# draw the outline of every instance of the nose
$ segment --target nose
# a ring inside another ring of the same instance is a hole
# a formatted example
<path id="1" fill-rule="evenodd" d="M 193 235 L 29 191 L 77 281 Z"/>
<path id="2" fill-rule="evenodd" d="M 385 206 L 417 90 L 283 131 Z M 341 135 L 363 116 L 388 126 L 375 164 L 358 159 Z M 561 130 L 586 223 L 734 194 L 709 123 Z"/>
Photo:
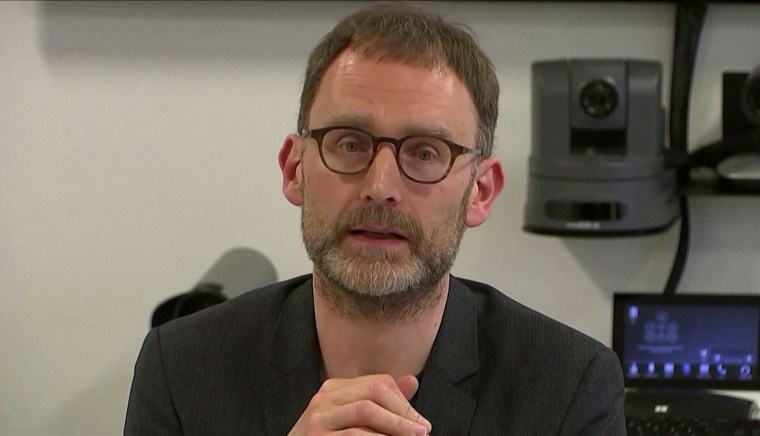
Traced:
<path id="1" fill-rule="evenodd" d="M 360 194 L 363 201 L 372 202 L 388 206 L 393 206 L 401 202 L 402 176 L 395 157 L 395 150 L 393 146 L 389 144 L 381 144 L 379 149 L 372 163 L 365 174 L 362 189 Z"/>

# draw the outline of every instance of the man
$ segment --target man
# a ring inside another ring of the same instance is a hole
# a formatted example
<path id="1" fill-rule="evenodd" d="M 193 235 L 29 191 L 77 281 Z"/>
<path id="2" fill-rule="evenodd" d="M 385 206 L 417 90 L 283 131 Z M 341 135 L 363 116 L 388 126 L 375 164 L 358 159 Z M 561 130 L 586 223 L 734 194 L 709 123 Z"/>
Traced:
<path id="1" fill-rule="evenodd" d="M 516 303 L 489 286 L 449 275 L 465 228 L 484 223 L 504 183 L 500 161 L 491 155 L 500 89 L 491 63 L 466 31 L 408 5 L 389 5 L 366 10 L 348 17 L 320 42 L 309 59 L 296 134 L 287 136 L 279 154 L 285 198 L 301 208 L 303 240 L 313 265 L 313 274 L 263 288 L 149 332 L 137 363 L 124 432 L 128 434 L 203 434 L 310 435 L 314 434 L 459 435 L 625 435 L 622 375 L 616 355 L 596 341 Z"/>

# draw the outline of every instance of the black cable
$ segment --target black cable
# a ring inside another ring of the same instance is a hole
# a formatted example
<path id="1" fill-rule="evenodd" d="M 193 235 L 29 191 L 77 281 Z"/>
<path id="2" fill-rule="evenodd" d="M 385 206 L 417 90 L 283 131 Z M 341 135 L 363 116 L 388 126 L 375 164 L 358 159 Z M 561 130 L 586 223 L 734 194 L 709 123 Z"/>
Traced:
<path id="1" fill-rule="evenodd" d="M 675 295 L 677 288 L 685 268 L 690 242 L 690 231 L 689 208 L 688 197 L 685 195 L 680 195 L 679 200 L 679 205 L 681 218 L 678 244 L 672 268 L 663 292 L 666 295 Z"/>
<path id="2" fill-rule="evenodd" d="M 673 62 L 671 81 L 671 102 L 670 123 L 669 127 L 670 149 L 677 153 L 688 154 L 688 129 L 689 99 L 698 44 L 701 31 L 707 11 L 707 2 L 678 2 L 676 16 Z M 688 198 L 682 187 L 679 191 L 679 204 L 681 217 L 678 246 L 671 271 L 663 293 L 667 295 L 675 294 L 686 264 L 690 238 L 690 226 Z M 689 167 L 685 166 L 677 170 L 677 178 L 679 186 L 683 187 L 689 180 Z"/>
<path id="3" fill-rule="evenodd" d="M 672 65 L 671 80 L 669 140 L 670 148 L 676 152 L 688 153 L 688 127 L 689 103 L 693 72 L 700 34 L 707 10 L 707 2 L 678 2 L 676 14 L 674 49 Z M 678 169 L 678 178 L 680 185 L 688 182 L 688 167 Z"/>

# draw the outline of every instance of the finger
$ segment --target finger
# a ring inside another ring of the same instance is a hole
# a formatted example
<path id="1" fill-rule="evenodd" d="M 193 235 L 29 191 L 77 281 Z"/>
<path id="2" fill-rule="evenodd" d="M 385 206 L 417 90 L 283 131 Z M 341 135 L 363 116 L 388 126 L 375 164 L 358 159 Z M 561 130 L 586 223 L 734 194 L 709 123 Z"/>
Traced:
<path id="1" fill-rule="evenodd" d="M 373 401 L 390 412 L 415 422 L 424 423 L 422 416 L 412 407 L 407 398 L 397 385 L 396 380 L 389 376 L 385 375 L 379 375 L 369 381 L 369 383 L 366 387 L 367 391 L 367 398 Z M 414 382 L 405 381 L 405 383 L 416 383 L 416 378 Z"/>
<path id="2" fill-rule="evenodd" d="M 389 411 L 371 400 L 361 400 L 354 403 L 347 404 L 324 411 L 320 415 L 321 424 L 327 429 L 339 431 L 357 428 L 363 428 L 386 435 L 413 435 L 424 436 L 428 434 L 428 428 L 418 422 L 403 417 Z"/>
<path id="3" fill-rule="evenodd" d="M 410 375 L 406 375 L 396 379 L 396 383 L 402 393 L 407 400 L 411 400 L 417 392 L 419 388 L 419 382 L 415 376 Z M 432 423 L 420 415 L 417 421 L 422 424 L 427 428 L 428 432 L 432 431 Z"/>
<path id="4" fill-rule="evenodd" d="M 390 407 L 392 412 L 400 414 L 404 413 L 409 405 L 408 400 L 397 384 L 395 379 L 388 375 L 379 374 L 375 375 L 364 376 L 352 379 L 330 379 L 324 382 L 319 392 L 324 394 L 337 404 L 347 404 L 356 402 L 365 399 L 369 399 L 386 408 Z M 415 382 L 405 381 L 408 385 Z"/>
<path id="5" fill-rule="evenodd" d="M 353 403 L 363 400 L 370 400 L 392 413 L 398 415 L 414 422 L 421 423 L 430 430 L 431 424 L 413 408 L 392 377 L 388 375 L 371 375 L 350 379 L 332 379 L 325 382 L 319 392 L 330 398 L 330 403 L 339 405 Z M 404 380 L 405 389 L 410 390 L 409 385 L 418 383 L 413 376 L 409 376 L 415 381 Z"/>
<path id="6" fill-rule="evenodd" d="M 375 431 L 369 428 L 364 427 L 360 428 L 356 428 L 348 429 L 341 431 L 337 432 L 336 435 L 345 436 L 354 436 L 375 435 L 379 435 L 383 436 L 383 434 Z"/>
<path id="7" fill-rule="evenodd" d="M 419 388 L 419 383 L 415 376 L 410 375 L 406 375 L 396 379 L 396 383 L 402 393 L 407 400 L 411 400 L 414 396 Z"/>
<path id="8" fill-rule="evenodd" d="M 370 398 L 379 405 L 390 412 L 422 425 L 426 428 L 426 434 L 432 430 L 432 424 L 419 413 L 409 402 L 416 392 L 419 385 L 417 379 L 412 375 L 400 377 L 401 381 L 400 386 L 394 378 L 391 384 L 386 375 L 374 380 L 370 386 Z M 390 391 L 386 391 L 382 386 L 387 386 Z"/>

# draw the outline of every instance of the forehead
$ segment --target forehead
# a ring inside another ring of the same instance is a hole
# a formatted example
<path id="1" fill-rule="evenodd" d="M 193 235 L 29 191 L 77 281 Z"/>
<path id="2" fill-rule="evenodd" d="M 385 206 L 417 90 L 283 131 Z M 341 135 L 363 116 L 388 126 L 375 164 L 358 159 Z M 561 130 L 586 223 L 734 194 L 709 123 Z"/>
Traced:
<path id="1" fill-rule="evenodd" d="M 352 125 L 383 135 L 403 135 L 430 132 L 466 144 L 473 144 L 477 127 L 476 111 L 469 92 L 453 72 L 444 67 L 428 68 L 390 60 L 379 61 L 351 50 L 346 50 L 338 56 L 326 71 L 318 89 L 309 116 L 311 129 L 332 125 Z"/>

